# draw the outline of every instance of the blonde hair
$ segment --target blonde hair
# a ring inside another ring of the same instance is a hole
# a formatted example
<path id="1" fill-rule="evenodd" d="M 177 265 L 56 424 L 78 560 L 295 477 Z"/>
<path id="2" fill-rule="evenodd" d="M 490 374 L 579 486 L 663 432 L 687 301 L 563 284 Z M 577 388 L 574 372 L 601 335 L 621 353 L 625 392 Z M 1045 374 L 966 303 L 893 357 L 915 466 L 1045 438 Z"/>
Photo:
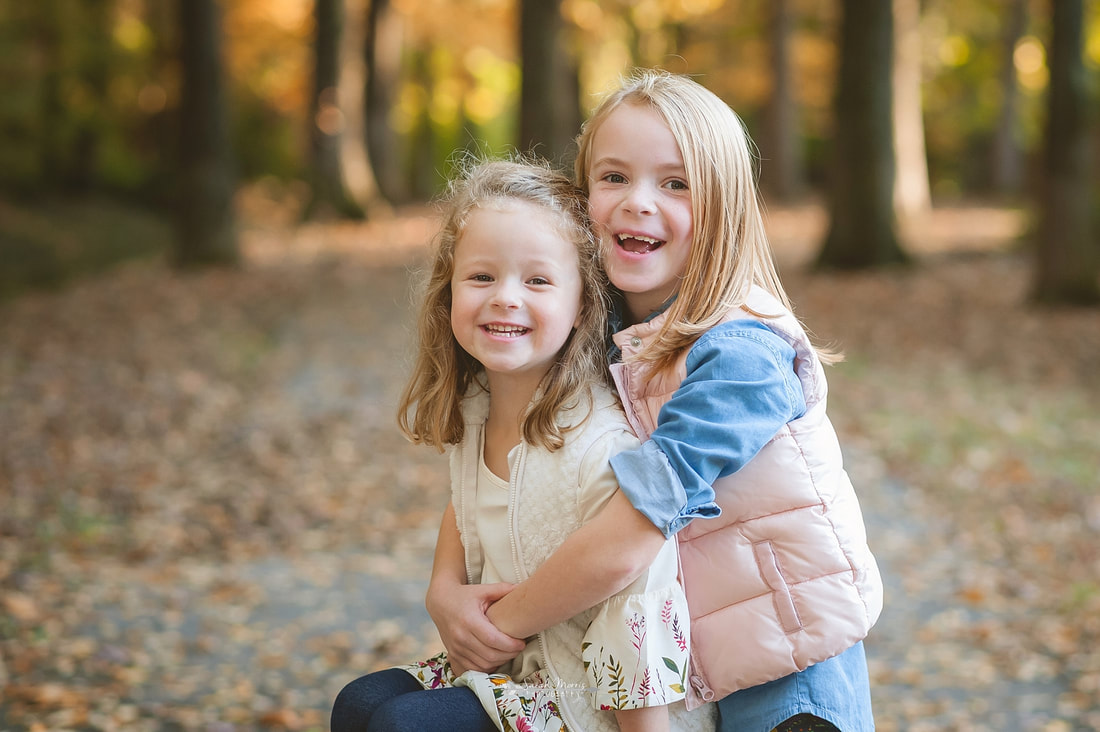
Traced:
<path id="1" fill-rule="evenodd" d="M 563 445 L 563 433 L 570 427 L 559 425 L 558 412 L 585 396 L 593 381 L 606 381 L 605 336 L 608 304 L 598 242 L 589 225 L 586 197 L 567 176 L 550 168 L 546 163 L 526 158 L 512 160 L 486 161 L 469 160 L 460 164 L 461 173 L 451 181 L 442 201 L 444 218 L 435 239 L 433 257 L 418 318 L 419 347 L 411 376 L 400 399 L 398 421 L 401 431 L 414 442 L 443 448 L 460 442 L 465 434 L 461 403 L 470 391 L 486 387 L 478 377 L 483 371 L 482 366 L 459 346 L 451 327 L 451 281 L 454 269 L 454 251 L 474 210 L 518 201 L 536 205 L 554 216 L 559 234 L 575 245 L 582 284 L 581 320 L 563 347 L 558 360 L 544 376 L 535 397 L 524 416 L 522 431 L 524 441 L 554 450 Z"/>
<path id="2" fill-rule="evenodd" d="M 754 173 L 753 145 L 739 116 L 715 94 L 689 78 L 654 69 L 642 69 L 623 79 L 618 89 L 605 98 L 583 126 L 577 142 L 579 150 L 575 162 L 575 180 L 587 193 L 592 143 L 596 130 L 615 109 L 624 104 L 647 106 L 659 114 L 670 129 L 682 155 L 691 196 L 693 238 L 677 296 L 658 335 L 640 357 L 662 369 L 701 335 L 721 322 L 732 308 L 743 306 L 753 284 L 773 294 L 789 312 L 793 307 L 783 288 L 765 232 L 763 213 Z M 823 362 L 831 359 L 829 352 L 818 350 Z M 778 317 L 781 313 L 754 313 L 762 317 Z"/>

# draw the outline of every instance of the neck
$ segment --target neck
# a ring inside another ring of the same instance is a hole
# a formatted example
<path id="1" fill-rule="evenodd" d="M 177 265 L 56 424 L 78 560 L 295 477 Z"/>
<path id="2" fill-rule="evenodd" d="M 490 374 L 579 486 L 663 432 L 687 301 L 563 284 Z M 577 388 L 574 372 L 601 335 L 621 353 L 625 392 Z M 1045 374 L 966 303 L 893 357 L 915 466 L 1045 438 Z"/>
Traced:
<path id="1" fill-rule="evenodd" d="M 623 327 L 637 324 L 645 320 L 656 312 L 662 310 L 668 303 L 673 294 L 662 297 L 655 297 L 648 295 L 624 293 Z"/>
<path id="2" fill-rule="evenodd" d="M 490 395 L 489 412 L 487 424 L 491 429 L 516 433 L 518 441 L 522 416 L 535 395 L 539 380 L 498 376 L 488 373 L 487 378 Z"/>
<path id="3" fill-rule="evenodd" d="M 490 394 L 489 411 L 484 428 L 483 458 L 487 467 L 496 475 L 507 480 L 509 476 L 508 455 L 513 448 L 520 443 L 522 436 L 522 417 L 534 395 L 538 385 L 537 381 L 532 383 L 527 380 L 499 376 L 494 378 L 490 373 L 488 380 Z"/>
<path id="4" fill-rule="evenodd" d="M 631 304 L 633 303 L 627 300 L 624 310 L 624 319 L 623 326 L 631 326 L 640 323 L 653 311 L 645 306 Z"/>

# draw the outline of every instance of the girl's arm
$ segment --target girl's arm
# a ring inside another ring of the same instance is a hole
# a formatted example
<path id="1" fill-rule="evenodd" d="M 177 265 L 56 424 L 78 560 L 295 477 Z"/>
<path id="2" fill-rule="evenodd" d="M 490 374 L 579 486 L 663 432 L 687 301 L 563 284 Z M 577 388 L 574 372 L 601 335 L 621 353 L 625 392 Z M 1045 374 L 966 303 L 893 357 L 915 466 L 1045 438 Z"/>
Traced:
<path id="1" fill-rule="evenodd" d="M 442 519 L 434 558 L 432 574 L 426 598 L 426 607 L 436 626 L 448 654 L 448 660 L 457 675 L 471 669 L 490 673 L 524 649 L 525 643 L 498 630 L 485 615 L 490 605 L 508 594 L 513 586 L 506 583 L 484 584 L 467 584 L 464 553 L 455 517 L 453 505 L 449 503 Z"/>
<path id="2" fill-rule="evenodd" d="M 669 537 L 697 518 L 715 517 L 720 513 L 713 487 L 714 480 L 742 469 L 785 424 L 805 414 L 806 403 L 795 367 L 795 351 L 784 339 L 755 320 L 733 320 L 711 329 L 692 346 L 686 361 L 687 375 L 668 401 L 661 408 L 656 427 L 639 449 L 617 453 L 610 461 L 615 474 L 629 500 Z"/>
<path id="3" fill-rule="evenodd" d="M 747 462 L 788 421 L 805 411 L 800 384 L 793 370 L 794 350 L 756 321 L 735 321 L 715 329 L 697 343 L 689 359 L 687 378 L 662 411 L 662 419 L 652 437 L 640 448 L 617 453 L 610 459 L 621 488 L 598 514 L 570 536 L 531 577 L 489 608 L 487 615 L 496 627 L 514 637 L 527 637 L 595 605 L 628 586 L 650 566 L 666 539 L 696 517 L 713 517 L 719 514 L 711 484 L 719 475 L 731 472 Z"/>
<path id="4" fill-rule="evenodd" d="M 794 350 L 779 337 L 756 321 L 735 321 L 715 328 L 697 342 L 689 356 L 687 377 L 663 409 L 658 427 L 642 447 L 617 453 L 609 459 L 621 488 L 601 512 L 570 536 L 528 580 L 490 608 L 488 616 L 498 628 L 513 636 L 524 637 L 575 615 L 625 588 L 648 568 L 666 539 L 695 518 L 719 515 L 711 485 L 718 476 L 739 469 L 788 421 L 802 414 L 805 404 L 793 365 Z"/>
<path id="5" fill-rule="evenodd" d="M 567 619 L 605 600 L 628 586 L 648 569 L 664 544 L 666 538 L 653 523 L 633 507 L 624 494 L 617 490 L 596 516 L 574 532 L 532 575 L 490 607 L 487 616 L 496 628 L 513 637 L 527 637 Z"/>

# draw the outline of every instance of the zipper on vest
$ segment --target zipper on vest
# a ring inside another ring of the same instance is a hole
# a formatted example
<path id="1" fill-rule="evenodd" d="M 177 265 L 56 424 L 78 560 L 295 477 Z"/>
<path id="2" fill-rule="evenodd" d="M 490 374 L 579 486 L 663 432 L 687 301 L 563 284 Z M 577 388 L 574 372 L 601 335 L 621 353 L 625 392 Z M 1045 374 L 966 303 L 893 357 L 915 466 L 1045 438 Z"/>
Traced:
<path id="1" fill-rule="evenodd" d="M 702 676 L 694 674 L 689 677 L 689 682 L 696 691 L 702 700 L 707 703 L 715 701 L 715 693 L 706 683 Z"/>
<path id="2" fill-rule="evenodd" d="M 528 575 L 522 559 L 519 553 L 516 537 L 517 529 L 515 525 L 516 519 L 516 507 L 519 498 L 520 480 L 527 453 L 526 444 L 521 440 L 518 446 L 515 458 L 511 466 L 509 485 L 509 500 L 507 522 L 509 543 L 516 577 L 519 582 L 527 579 Z"/>
<path id="3" fill-rule="evenodd" d="M 468 541 L 470 534 L 466 525 L 468 496 L 466 488 L 469 484 L 470 472 L 474 470 L 477 463 L 476 456 L 480 448 L 483 431 L 479 430 L 476 440 L 466 440 L 462 448 L 463 461 L 460 476 L 461 484 L 458 493 L 460 497 L 460 505 L 455 506 L 456 516 L 456 523 L 459 529 L 460 536 Z M 472 581 L 473 576 L 469 553 L 464 541 L 463 552 L 467 583 Z M 480 539 L 478 539 L 479 551 L 484 558 L 484 551 L 480 546 Z"/>

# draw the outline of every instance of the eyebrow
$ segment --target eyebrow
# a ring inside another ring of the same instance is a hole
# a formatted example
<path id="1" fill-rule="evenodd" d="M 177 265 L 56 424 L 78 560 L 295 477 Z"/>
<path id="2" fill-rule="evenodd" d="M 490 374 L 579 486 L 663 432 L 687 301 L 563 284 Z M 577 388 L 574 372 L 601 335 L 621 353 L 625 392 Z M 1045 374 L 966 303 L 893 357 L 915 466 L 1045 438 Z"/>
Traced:
<path id="1" fill-rule="evenodd" d="M 591 165 L 592 169 L 598 166 L 625 167 L 629 167 L 630 163 L 624 159 L 612 156 L 605 156 L 593 159 Z M 686 165 L 682 162 L 658 162 L 656 165 L 657 169 L 663 171 L 681 171 L 686 172 Z"/>

